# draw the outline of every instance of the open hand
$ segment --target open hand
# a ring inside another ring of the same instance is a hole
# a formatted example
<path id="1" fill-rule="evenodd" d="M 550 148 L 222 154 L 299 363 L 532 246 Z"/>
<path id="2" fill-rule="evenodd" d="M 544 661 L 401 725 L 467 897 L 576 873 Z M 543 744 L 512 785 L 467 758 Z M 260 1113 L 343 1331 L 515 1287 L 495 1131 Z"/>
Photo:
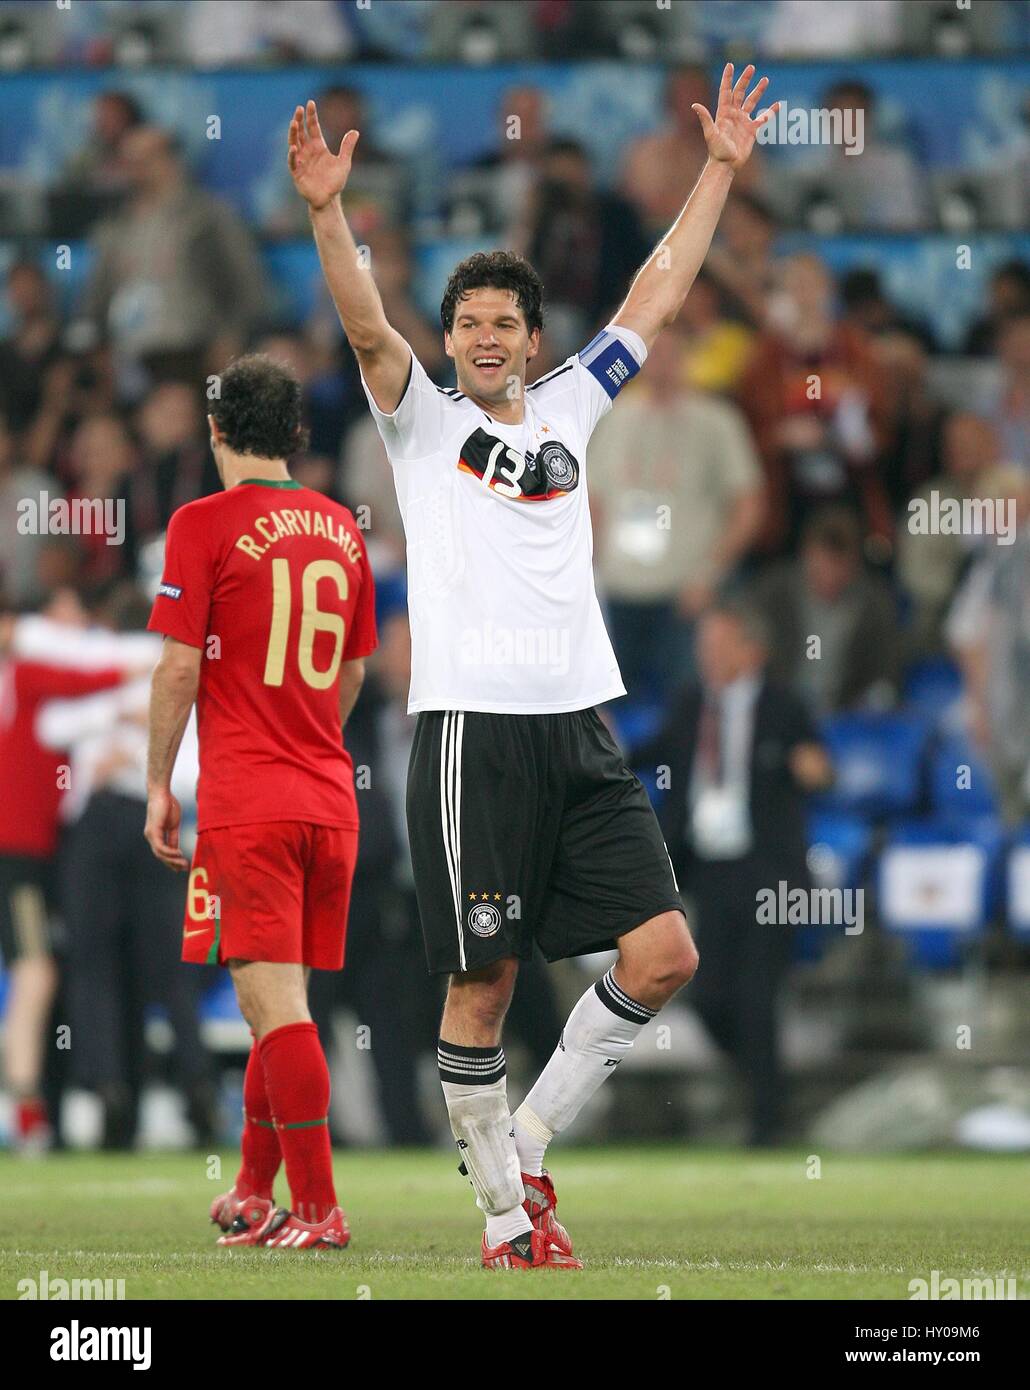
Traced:
<path id="1" fill-rule="evenodd" d="M 357 130 L 348 131 L 344 137 L 338 154 L 334 154 L 327 145 L 319 124 L 315 102 L 311 99 L 304 108 L 298 106 L 290 123 L 288 142 L 288 166 L 297 190 L 314 210 L 324 207 L 344 189 L 350 172 L 353 153 L 359 137 Z"/>
<path id="2" fill-rule="evenodd" d="M 734 85 L 733 79 L 734 65 L 727 63 L 724 69 L 719 90 L 717 111 L 714 119 L 705 107 L 696 103 L 691 106 L 699 118 L 710 157 L 718 162 L 728 164 L 735 171 L 742 167 L 751 154 L 758 129 L 770 119 L 780 107 L 778 101 L 755 118 L 751 115 L 768 84 L 768 78 L 761 78 L 749 95 L 745 95 L 756 68 L 748 64 Z"/>

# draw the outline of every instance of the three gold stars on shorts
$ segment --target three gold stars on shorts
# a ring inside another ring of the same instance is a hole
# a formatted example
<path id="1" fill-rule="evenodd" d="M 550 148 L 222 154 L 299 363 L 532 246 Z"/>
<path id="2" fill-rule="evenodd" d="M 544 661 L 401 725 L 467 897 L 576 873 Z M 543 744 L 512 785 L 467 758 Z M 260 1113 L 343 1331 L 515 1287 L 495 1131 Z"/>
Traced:
<path id="1" fill-rule="evenodd" d="M 481 901 L 489 901 L 491 896 L 487 891 L 477 895 L 475 892 L 469 892 L 468 897 L 470 902 Z M 502 896 L 499 892 L 495 892 L 492 896 L 494 901 L 500 901 Z"/>

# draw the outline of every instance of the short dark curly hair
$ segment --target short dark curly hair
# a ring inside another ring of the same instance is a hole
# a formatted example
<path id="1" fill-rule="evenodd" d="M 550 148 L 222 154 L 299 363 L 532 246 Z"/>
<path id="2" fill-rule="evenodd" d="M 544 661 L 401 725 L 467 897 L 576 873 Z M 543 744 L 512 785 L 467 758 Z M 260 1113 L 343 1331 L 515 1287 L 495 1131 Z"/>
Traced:
<path id="1" fill-rule="evenodd" d="M 542 283 L 536 271 L 523 257 L 507 251 L 476 252 L 459 263 L 452 273 L 446 287 L 441 305 L 441 321 L 445 331 L 452 332 L 457 303 L 472 290 L 488 287 L 511 291 L 523 313 L 530 332 L 543 327 Z"/>
<path id="2" fill-rule="evenodd" d="M 221 375 L 219 394 L 209 405 L 209 413 L 223 435 L 227 446 L 236 453 L 270 459 L 287 458 L 303 450 L 307 446 L 308 433 L 303 424 L 300 382 L 285 365 L 263 354 L 250 354 L 234 360 Z"/>

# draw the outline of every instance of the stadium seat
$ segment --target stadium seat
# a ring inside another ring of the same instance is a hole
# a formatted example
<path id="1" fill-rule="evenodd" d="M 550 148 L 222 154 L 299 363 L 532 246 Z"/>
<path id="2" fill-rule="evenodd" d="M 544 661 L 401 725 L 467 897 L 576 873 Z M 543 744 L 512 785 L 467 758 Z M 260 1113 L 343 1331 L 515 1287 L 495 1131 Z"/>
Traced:
<path id="1" fill-rule="evenodd" d="M 955 663 L 944 657 L 926 659 L 914 664 L 909 670 L 905 681 L 904 696 L 906 706 L 932 724 L 938 731 L 954 728 L 954 721 L 962 693 L 961 673 Z"/>
<path id="2" fill-rule="evenodd" d="M 1024 940 L 1030 940 L 1030 827 L 1025 827 L 1017 836 L 1008 853 L 1006 869 L 1006 917 L 1009 929 L 1015 935 Z"/>
<path id="3" fill-rule="evenodd" d="M 823 736 L 836 770 L 836 783 L 815 802 L 818 809 L 873 819 L 912 812 L 920 799 L 923 758 L 929 735 L 927 721 L 914 715 L 886 713 L 852 713 L 831 717 L 823 722 Z"/>
<path id="4" fill-rule="evenodd" d="M 941 741 L 931 755 L 930 774 L 930 800 L 934 812 L 953 820 L 994 815 L 996 811 L 996 800 L 992 775 L 974 747 L 963 736 L 952 736 Z"/>
<path id="5" fill-rule="evenodd" d="M 816 811 L 809 814 L 807 827 L 808 853 L 808 866 L 814 886 L 821 888 L 860 888 L 864 880 L 872 847 L 872 830 L 868 824 L 855 816 Z M 840 935 L 844 928 L 835 928 L 829 931 L 823 925 L 797 928 L 793 954 L 795 961 L 807 963 L 819 960 L 833 935 Z"/>
<path id="6" fill-rule="evenodd" d="M 878 864 L 878 917 L 885 930 L 904 937 L 915 962 L 929 968 L 946 968 L 961 962 L 963 945 L 983 934 L 998 904 L 998 872 L 1004 835 L 998 822 L 988 818 L 961 823 L 938 818 L 900 822 L 891 827 Z"/>
<path id="7" fill-rule="evenodd" d="M 645 743 L 656 735 L 660 729 L 665 712 L 662 705 L 650 702 L 626 700 L 620 705 L 611 707 L 610 714 L 615 727 L 618 739 L 623 747 L 632 749 Z"/>
<path id="8" fill-rule="evenodd" d="M 828 812 L 815 811 L 810 814 L 808 821 L 809 868 L 816 886 L 833 887 L 860 887 L 863 881 L 872 845 L 872 832 L 870 826 L 858 817 Z"/>

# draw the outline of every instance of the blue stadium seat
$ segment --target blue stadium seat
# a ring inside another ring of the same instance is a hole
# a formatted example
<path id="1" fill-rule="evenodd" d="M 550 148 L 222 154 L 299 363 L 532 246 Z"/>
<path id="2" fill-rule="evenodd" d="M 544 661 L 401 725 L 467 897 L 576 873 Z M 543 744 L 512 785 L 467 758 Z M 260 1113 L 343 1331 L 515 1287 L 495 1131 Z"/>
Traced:
<path id="1" fill-rule="evenodd" d="M 659 703 L 627 700 L 611 707 L 609 712 L 615 727 L 618 739 L 623 747 L 632 749 L 644 743 L 656 735 L 661 727 L 665 712 L 664 707 Z"/>
<path id="2" fill-rule="evenodd" d="M 920 797 L 923 758 L 929 735 L 927 722 L 915 715 L 888 713 L 851 713 L 831 717 L 823 722 L 822 733 L 837 773 L 835 785 L 815 802 L 818 809 L 873 819 L 910 812 L 915 808 Z"/>
<path id="3" fill-rule="evenodd" d="M 1016 836 L 1009 850 L 1007 858 L 1005 881 L 1006 914 L 1009 930 L 1019 938 L 1030 942 L 1030 826 L 1025 826 Z"/>
<path id="4" fill-rule="evenodd" d="M 966 738 L 956 735 L 941 740 L 931 755 L 930 772 L 930 797 L 934 813 L 954 820 L 995 815 L 997 809 L 993 779 L 990 771 L 972 744 Z"/>
<path id="5" fill-rule="evenodd" d="M 807 823 L 808 865 L 814 886 L 822 888 L 859 888 L 864 880 L 872 846 L 872 830 L 866 822 L 854 816 L 822 811 L 811 811 Z M 842 927 L 809 926 L 796 928 L 792 958 L 797 962 L 808 963 L 820 960 L 830 942 L 842 933 Z"/>
<path id="6" fill-rule="evenodd" d="M 906 706 L 939 729 L 943 726 L 950 726 L 953 714 L 962 694 L 962 679 L 958 666 L 946 657 L 935 657 L 915 663 L 909 670 L 905 681 L 904 698 Z"/>
<path id="7" fill-rule="evenodd" d="M 998 822 L 989 818 L 959 822 L 939 817 L 899 822 L 892 826 L 879 859 L 877 887 L 879 919 L 885 930 L 905 938 L 914 961 L 928 968 L 946 968 L 961 962 L 963 945 L 983 934 L 999 903 L 999 872 L 1004 834 Z"/>
<path id="8" fill-rule="evenodd" d="M 859 887 L 863 881 L 872 844 L 872 832 L 870 826 L 859 817 L 826 811 L 812 811 L 808 818 L 809 869 L 817 886 L 834 887 Z"/>
<path id="9" fill-rule="evenodd" d="M 200 1016 L 203 1021 L 237 1021 L 240 1016 L 231 979 L 226 971 L 224 977 L 215 983 L 203 996 L 200 1006 Z"/>

